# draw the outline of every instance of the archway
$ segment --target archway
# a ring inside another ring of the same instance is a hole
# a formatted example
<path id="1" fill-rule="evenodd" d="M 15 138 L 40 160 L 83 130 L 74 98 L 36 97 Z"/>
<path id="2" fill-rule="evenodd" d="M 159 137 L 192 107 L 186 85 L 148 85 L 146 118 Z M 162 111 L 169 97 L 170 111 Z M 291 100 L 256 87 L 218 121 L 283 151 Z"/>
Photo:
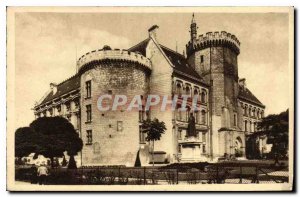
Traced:
<path id="1" fill-rule="evenodd" d="M 236 157 L 240 157 L 243 156 L 243 148 L 242 150 L 243 144 L 242 139 L 239 137 L 238 136 L 235 140 L 234 144 L 235 154 Z"/>

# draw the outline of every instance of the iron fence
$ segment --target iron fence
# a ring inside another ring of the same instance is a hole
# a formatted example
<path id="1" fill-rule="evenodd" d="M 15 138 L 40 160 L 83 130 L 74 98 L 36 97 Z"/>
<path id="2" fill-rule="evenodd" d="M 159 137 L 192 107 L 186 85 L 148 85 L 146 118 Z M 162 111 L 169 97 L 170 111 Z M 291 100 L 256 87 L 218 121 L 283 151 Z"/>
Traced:
<path id="1" fill-rule="evenodd" d="M 74 170 L 63 168 L 50 169 L 50 173 L 46 180 L 46 184 L 59 185 L 124 185 L 175 184 L 221 184 L 232 183 L 236 184 L 253 183 L 279 183 L 288 182 L 289 177 L 288 166 L 280 166 L 234 163 L 218 163 L 208 165 L 203 169 L 189 168 L 148 167 L 86 167 L 82 167 Z M 31 168 L 16 168 L 16 174 L 15 179 L 22 181 L 29 181 L 32 183 L 37 183 L 36 171 Z"/>

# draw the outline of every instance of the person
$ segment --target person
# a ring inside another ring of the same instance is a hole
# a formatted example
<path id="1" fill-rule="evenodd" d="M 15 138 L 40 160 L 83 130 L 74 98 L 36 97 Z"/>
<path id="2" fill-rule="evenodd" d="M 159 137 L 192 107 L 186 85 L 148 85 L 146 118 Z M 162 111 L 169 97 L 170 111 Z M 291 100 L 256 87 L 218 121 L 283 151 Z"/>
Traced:
<path id="1" fill-rule="evenodd" d="M 45 164 L 46 163 L 42 163 L 41 166 L 40 165 L 37 171 L 38 176 L 39 180 L 39 185 L 45 184 L 46 179 L 48 175 L 48 169 Z"/>
<path id="2" fill-rule="evenodd" d="M 279 165 L 280 165 L 279 161 L 279 157 L 278 153 L 275 153 L 274 156 L 275 157 L 274 160 L 274 166 Z"/>

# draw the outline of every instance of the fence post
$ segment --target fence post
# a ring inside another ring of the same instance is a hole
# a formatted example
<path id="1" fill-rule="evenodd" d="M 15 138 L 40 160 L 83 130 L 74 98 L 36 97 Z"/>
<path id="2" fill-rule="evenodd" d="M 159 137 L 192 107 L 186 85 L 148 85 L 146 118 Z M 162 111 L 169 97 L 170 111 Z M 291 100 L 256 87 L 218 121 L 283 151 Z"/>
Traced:
<path id="1" fill-rule="evenodd" d="M 240 163 L 240 178 L 239 183 L 242 183 L 242 165 Z"/>
<path id="2" fill-rule="evenodd" d="M 258 168 L 258 165 L 256 165 L 256 183 L 259 183 Z"/>
<path id="3" fill-rule="evenodd" d="M 179 175 L 178 168 L 176 168 L 176 172 L 177 184 L 179 184 Z"/>
<path id="4" fill-rule="evenodd" d="M 216 165 L 217 169 L 216 170 L 216 183 L 219 183 L 219 168 L 217 163 Z"/>
<path id="5" fill-rule="evenodd" d="M 144 167 L 144 185 L 146 185 L 146 167 Z"/>

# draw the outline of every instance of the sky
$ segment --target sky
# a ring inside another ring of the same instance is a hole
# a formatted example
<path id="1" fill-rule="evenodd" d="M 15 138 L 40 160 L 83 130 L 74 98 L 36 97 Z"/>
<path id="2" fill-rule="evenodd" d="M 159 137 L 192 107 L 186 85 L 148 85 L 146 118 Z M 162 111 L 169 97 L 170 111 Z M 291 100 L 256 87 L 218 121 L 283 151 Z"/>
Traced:
<path id="1" fill-rule="evenodd" d="M 15 128 L 27 126 L 34 120 L 32 108 L 35 102 L 40 100 L 49 89 L 51 82 L 58 83 L 76 74 L 76 61 L 79 57 L 87 52 L 102 48 L 105 44 L 114 48 L 127 49 L 148 37 L 148 29 L 155 24 L 159 26 L 158 41 L 162 44 L 172 49 L 182 53 L 186 44 L 190 40 L 189 28 L 191 21 L 192 13 L 72 13 L 54 13 L 24 12 L 15 14 L 15 92 L 15 111 L 16 115 Z M 289 105 L 289 89 L 288 82 L 289 76 L 288 67 L 289 61 L 288 56 L 289 50 L 288 14 L 280 13 L 195 13 L 195 17 L 198 27 L 198 35 L 216 31 L 226 31 L 235 35 L 241 42 L 241 50 L 238 60 L 239 78 L 246 78 L 247 86 L 266 107 L 265 114 L 279 113 L 287 109 Z"/>

